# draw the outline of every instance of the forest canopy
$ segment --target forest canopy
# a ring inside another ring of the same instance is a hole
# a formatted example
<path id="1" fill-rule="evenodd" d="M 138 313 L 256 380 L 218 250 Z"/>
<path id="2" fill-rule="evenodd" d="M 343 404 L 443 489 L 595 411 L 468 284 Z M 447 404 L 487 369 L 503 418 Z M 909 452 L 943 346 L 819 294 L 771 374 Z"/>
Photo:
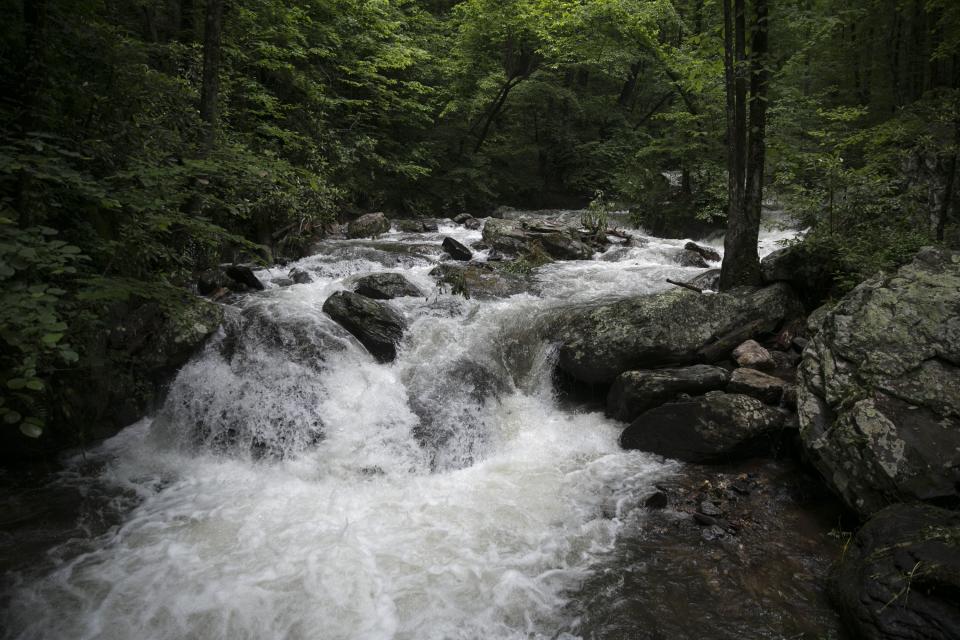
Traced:
<path id="1" fill-rule="evenodd" d="M 181 305 L 197 272 L 219 263 L 296 257 L 325 224 L 376 209 L 404 217 L 444 217 L 466 211 L 485 216 L 498 205 L 533 208 L 583 207 L 592 200 L 630 210 L 650 232 L 685 236 L 723 227 L 728 205 L 723 1 L 716 0 L 0 0 L 0 122 L 0 338 L 0 420 L 30 436 L 45 429 L 56 376 L 104 368 L 89 346 L 116 305 L 146 299 L 166 309 Z M 960 128 L 960 6 L 954 0 L 774 0 L 763 19 L 769 43 L 753 72 L 737 66 L 736 74 L 767 73 L 765 191 L 811 230 L 804 241 L 831 262 L 840 292 L 878 270 L 898 265 L 924 243 L 958 244 L 956 181 Z M 758 3 L 735 0 L 752 17 Z"/>

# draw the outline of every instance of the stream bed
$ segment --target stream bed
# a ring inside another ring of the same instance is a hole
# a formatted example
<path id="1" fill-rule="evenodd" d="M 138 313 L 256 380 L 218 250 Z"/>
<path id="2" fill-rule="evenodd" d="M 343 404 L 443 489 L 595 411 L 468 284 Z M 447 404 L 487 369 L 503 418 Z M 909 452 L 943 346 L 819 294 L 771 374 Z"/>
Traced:
<path id="1" fill-rule="evenodd" d="M 439 243 L 448 235 L 470 246 L 481 234 L 450 223 L 433 233 L 390 233 L 374 240 L 333 240 L 320 243 L 317 254 L 284 268 L 258 272 L 264 282 L 284 276 L 293 265 L 309 272 L 314 282 L 266 289 L 234 300 L 223 330 L 176 376 L 163 408 L 90 451 L 65 459 L 62 468 L 35 476 L 2 476 L 0 635 L 5 638 L 53 639 L 314 638 L 492 639 L 497 638 L 839 638 L 838 624 L 822 593 L 823 576 L 841 546 L 827 534 L 836 523 L 829 498 L 811 494 L 803 473 L 788 461 L 720 470 L 691 467 L 617 446 L 623 424 L 557 397 L 553 380 L 554 344 L 535 328 L 562 308 L 666 289 L 666 278 L 686 280 L 704 271 L 674 262 L 685 241 L 650 238 L 635 230 L 635 247 L 615 247 L 591 260 L 552 263 L 525 276 L 525 292 L 499 299 L 468 298 L 438 286 L 429 272 L 445 257 Z M 389 302 L 410 324 L 395 362 L 381 365 L 320 310 L 325 300 L 366 273 L 400 272 L 423 293 Z M 683 505 L 742 476 L 755 484 L 738 506 L 752 522 L 739 540 L 712 538 L 691 522 Z M 672 508 L 652 513 L 643 501 L 658 490 L 669 494 Z M 761 253 L 771 252 L 790 231 L 771 231 L 761 239 Z"/>

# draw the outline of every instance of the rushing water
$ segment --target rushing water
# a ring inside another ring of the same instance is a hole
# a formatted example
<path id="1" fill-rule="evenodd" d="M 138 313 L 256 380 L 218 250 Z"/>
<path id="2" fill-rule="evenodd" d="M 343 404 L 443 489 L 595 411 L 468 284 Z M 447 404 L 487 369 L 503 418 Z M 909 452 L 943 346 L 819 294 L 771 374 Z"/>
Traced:
<path id="1" fill-rule="evenodd" d="M 614 543 L 625 520 L 652 486 L 676 473 L 680 465 L 641 453 L 621 451 L 616 443 L 621 426 L 596 413 L 572 411 L 558 403 L 551 384 L 553 345 L 530 328 L 560 306 L 661 290 L 667 278 L 690 278 L 700 271 L 678 267 L 673 260 L 684 242 L 644 238 L 642 246 L 613 249 L 591 261 L 554 263 L 533 274 L 529 292 L 501 300 L 470 300 L 439 290 L 428 272 L 442 258 L 439 243 L 446 234 L 469 244 L 481 235 L 450 224 L 435 234 L 389 234 L 376 241 L 332 241 L 296 265 L 311 272 L 315 282 L 251 294 L 236 303 L 224 330 L 176 377 L 164 408 L 69 465 L 55 482 L 100 495 L 104 522 L 10 576 L 3 627 L 8 637 L 45 639 L 118 638 L 565 638 L 575 628 L 570 600 Z M 381 366 L 319 309 L 326 298 L 364 273 L 398 271 L 423 289 L 424 296 L 391 301 L 410 324 L 395 363 Z M 789 231 L 764 234 L 765 253 Z M 286 274 L 276 269 L 258 274 L 266 281 Z"/>

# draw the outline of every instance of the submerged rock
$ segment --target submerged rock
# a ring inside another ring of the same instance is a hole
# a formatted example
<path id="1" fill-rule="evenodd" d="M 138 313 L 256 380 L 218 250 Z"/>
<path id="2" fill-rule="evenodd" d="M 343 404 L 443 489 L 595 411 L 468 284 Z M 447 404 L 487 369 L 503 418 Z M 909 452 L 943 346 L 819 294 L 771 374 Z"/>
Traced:
<path id="1" fill-rule="evenodd" d="M 611 384 L 622 371 L 723 360 L 742 341 L 762 332 L 771 332 L 785 320 L 800 316 L 803 308 L 788 285 L 779 284 L 758 290 L 744 289 L 712 295 L 702 295 L 681 289 L 634 297 L 586 310 L 573 310 L 559 314 L 557 336 L 560 345 L 558 367 L 574 379 L 589 384 Z"/>
<path id="2" fill-rule="evenodd" d="M 698 394 L 723 388 L 730 378 L 730 373 L 720 367 L 705 365 L 696 365 L 688 367 L 650 370 L 627 371 L 618 376 L 607 397 L 607 414 L 622 421 L 630 422 L 647 410 L 674 399 L 679 393 Z"/>
<path id="3" fill-rule="evenodd" d="M 291 269 L 288 276 L 295 284 L 309 284 L 314 281 L 312 275 L 304 269 L 300 267 L 296 267 Z"/>
<path id="4" fill-rule="evenodd" d="M 924 505 L 894 505 L 879 511 L 855 536 L 833 572 L 831 584 L 834 599 L 848 628 L 859 638 L 866 640 L 902 639 L 909 640 L 960 639 L 960 513 Z"/>
<path id="5" fill-rule="evenodd" d="M 469 261 L 473 256 L 472 250 L 453 238 L 449 237 L 445 237 L 443 240 L 442 245 L 443 250 L 452 258 L 459 261 Z"/>
<path id="6" fill-rule="evenodd" d="M 372 299 L 381 300 L 387 300 L 400 297 L 419 297 L 423 295 L 422 291 L 408 280 L 402 274 L 385 272 L 368 275 L 355 280 L 354 292 Z"/>
<path id="7" fill-rule="evenodd" d="M 866 517 L 894 501 L 926 501 L 942 505 L 960 506 L 960 252 L 927 248 L 894 275 L 874 278 L 853 289 L 823 320 L 822 329 L 807 346 L 798 375 L 798 408 L 802 443 L 810 459 L 828 483 L 851 507 Z"/>
<path id="8" fill-rule="evenodd" d="M 396 349 L 406 328 L 406 323 L 402 316 L 384 304 L 353 292 L 341 291 L 332 295 L 323 305 L 323 311 L 358 339 L 379 362 L 390 362 L 396 358 Z"/>
<path id="9" fill-rule="evenodd" d="M 349 223 L 347 230 L 347 236 L 350 238 L 363 238 L 374 237 L 387 232 L 390 230 L 390 222 L 383 213 L 368 213 Z"/>
<path id="10" fill-rule="evenodd" d="M 749 396 L 713 391 L 705 396 L 687 401 L 665 404 L 644 413 L 622 432 L 619 443 L 626 449 L 637 449 L 689 462 L 722 462 L 767 452 L 777 440 L 784 423 L 784 415 Z"/>

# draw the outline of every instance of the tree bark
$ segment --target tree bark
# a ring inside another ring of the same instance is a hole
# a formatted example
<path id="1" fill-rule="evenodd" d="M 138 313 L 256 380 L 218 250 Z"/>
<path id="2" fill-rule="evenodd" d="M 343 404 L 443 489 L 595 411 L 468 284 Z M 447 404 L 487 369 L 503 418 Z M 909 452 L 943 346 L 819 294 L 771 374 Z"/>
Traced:
<path id="1" fill-rule="evenodd" d="M 203 70 L 199 109 L 201 119 L 205 126 L 203 141 L 205 147 L 208 151 L 215 145 L 219 123 L 218 105 L 221 58 L 221 38 L 223 18 L 223 0 L 207 0 L 205 11 L 203 54 Z"/>
<path id="2" fill-rule="evenodd" d="M 757 247 L 762 201 L 765 155 L 765 129 L 769 73 L 766 68 L 768 47 L 767 0 L 755 0 L 756 13 L 750 59 L 750 116 L 749 145 L 747 144 L 746 81 L 742 60 L 745 46 L 743 0 L 736 0 L 735 28 L 732 73 L 728 69 L 728 116 L 728 128 L 732 128 L 728 145 L 728 164 L 733 168 L 729 179 L 730 199 L 724 258 L 721 271 L 720 290 L 726 290 L 743 285 L 756 285 L 761 282 Z M 729 26 L 729 11 L 725 3 L 725 26 Z M 733 101 L 729 95 L 732 74 Z M 729 112 L 731 105 L 733 110 L 732 118 Z"/>

